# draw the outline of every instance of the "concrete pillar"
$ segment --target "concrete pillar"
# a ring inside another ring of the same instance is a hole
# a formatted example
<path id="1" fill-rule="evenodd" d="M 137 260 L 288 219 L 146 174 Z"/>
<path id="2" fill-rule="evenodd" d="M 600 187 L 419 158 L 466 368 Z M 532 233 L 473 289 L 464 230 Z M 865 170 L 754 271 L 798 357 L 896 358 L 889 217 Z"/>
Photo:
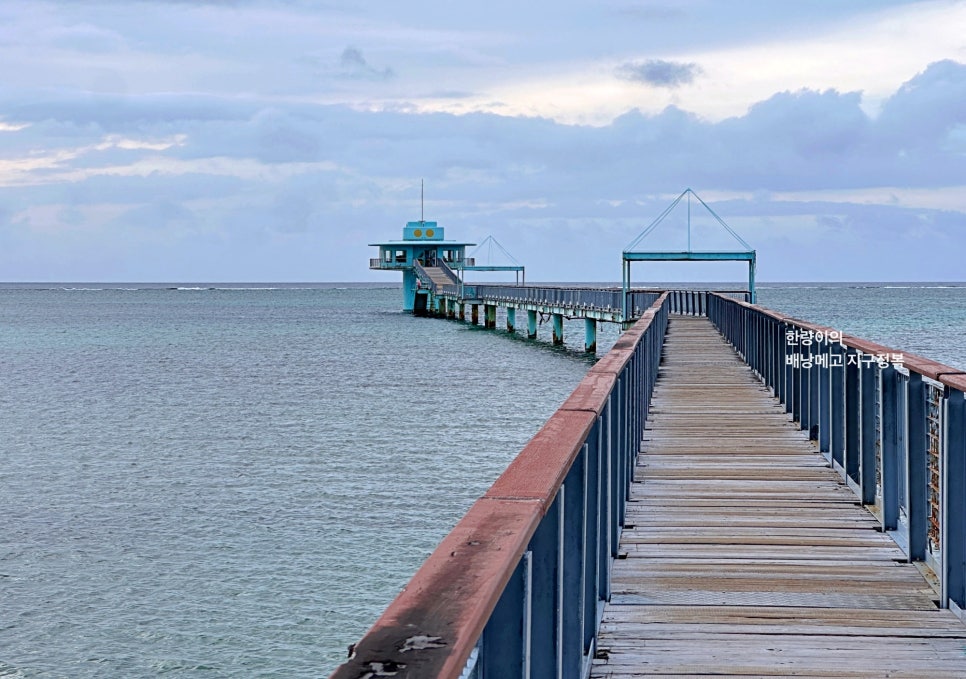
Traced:
<path id="1" fill-rule="evenodd" d="M 528 324 L 528 339 L 535 339 L 537 336 L 537 312 L 533 310 L 527 310 Z"/>
<path id="2" fill-rule="evenodd" d="M 465 303 L 460 302 L 458 306 L 458 316 L 460 321 L 465 321 Z"/>
<path id="3" fill-rule="evenodd" d="M 507 332 L 512 333 L 515 331 L 516 315 L 516 307 L 507 307 L 506 314 L 506 326 Z"/>
<path id="4" fill-rule="evenodd" d="M 496 305 L 484 305 L 485 317 L 485 328 L 490 329 L 495 329 L 496 325 Z"/>
<path id="5" fill-rule="evenodd" d="M 563 314 L 552 314 L 553 336 L 552 344 L 556 345 L 561 345 L 564 343 L 563 330 Z"/>
<path id="6" fill-rule="evenodd" d="M 471 304 L 471 320 L 472 324 L 477 325 L 479 324 L 479 305 L 475 304 Z"/>
<path id="7" fill-rule="evenodd" d="M 585 351 L 589 353 L 596 353 L 597 343 L 597 323 L 596 319 L 590 318 L 585 318 Z"/>

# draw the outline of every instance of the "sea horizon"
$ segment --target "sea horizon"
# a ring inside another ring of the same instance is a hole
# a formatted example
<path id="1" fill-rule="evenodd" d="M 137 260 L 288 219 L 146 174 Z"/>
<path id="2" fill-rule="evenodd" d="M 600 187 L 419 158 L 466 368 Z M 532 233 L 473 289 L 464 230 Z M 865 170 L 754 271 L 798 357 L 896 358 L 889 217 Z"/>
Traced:
<path id="1" fill-rule="evenodd" d="M 78 289 L 194 289 L 329 289 L 335 287 L 370 289 L 397 289 L 402 287 L 401 282 L 393 281 L 206 281 L 181 280 L 163 281 L 105 281 L 89 280 L 53 281 L 0 281 L 0 289 L 55 289 L 67 286 Z M 826 286 L 843 287 L 889 287 L 893 286 L 914 287 L 966 287 L 966 281 L 928 280 L 892 280 L 864 281 L 860 280 L 814 281 L 769 281 L 758 279 L 755 288 L 782 287 L 821 287 Z M 633 283 L 633 288 L 673 289 L 677 287 L 719 289 L 725 286 L 742 287 L 741 282 L 717 281 L 661 281 Z M 530 281 L 523 285 L 527 287 L 554 286 L 598 286 L 621 287 L 621 281 Z M 474 285 L 514 285 L 513 281 L 470 281 Z"/>

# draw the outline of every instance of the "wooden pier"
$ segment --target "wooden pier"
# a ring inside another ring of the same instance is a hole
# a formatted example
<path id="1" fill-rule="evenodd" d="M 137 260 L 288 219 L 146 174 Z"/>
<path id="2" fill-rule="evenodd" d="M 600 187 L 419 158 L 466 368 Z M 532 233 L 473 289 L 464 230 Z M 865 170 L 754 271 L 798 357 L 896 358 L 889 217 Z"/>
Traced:
<path id="1" fill-rule="evenodd" d="M 334 674 L 333 679 L 436 677 L 447 679 L 576 679 L 650 676 L 837 677 L 966 677 L 966 372 L 711 292 L 665 291 L 656 298 L 443 541 Z"/>
<path id="2" fill-rule="evenodd" d="M 966 626 L 950 611 L 937 608 L 937 593 L 887 534 L 799 427 L 706 318 L 671 317 L 652 402 L 642 455 L 638 459 L 617 560 L 613 567 L 610 600 L 605 606 L 591 677 L 681 676 L 966 677 Z"/>

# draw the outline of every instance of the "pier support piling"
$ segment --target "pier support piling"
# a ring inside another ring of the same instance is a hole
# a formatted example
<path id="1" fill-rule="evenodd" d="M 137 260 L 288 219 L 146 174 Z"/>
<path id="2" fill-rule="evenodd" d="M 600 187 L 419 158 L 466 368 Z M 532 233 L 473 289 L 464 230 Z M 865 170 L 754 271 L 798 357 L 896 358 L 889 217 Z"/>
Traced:
<path id="1" fill-rule="evenodd" d="M 527 335 L 529 339 L 535 339 L 537 336 L 537 312 L 534 310 L 527 310 L 528 335 Z"/>
<path id="2" fill-rule="evenodd" d="M 596 319 L 590 318 L 585 318 L 585 351 L 588 353 L 596 353 L 597 345 L 597 323 Z"/>
<path id="3" fill-rule="evenodd" d="M 553 337 L 552 342 L 555 345 L 561 345 L 564 343 L 563 330 L 563 314 L 552 314 Z"/>
<path id="4" fill-rule="evenodd" d="M 511 333 L 515 332 L 516 316 L 516 307 L 507 307 L 506 312 L 506 328 L 508 333 Z"/>
<path id="5" fill-rule="evenodd" d="M 496 325 L 496 305 L 484 304 L 485 318 L 485 329 L 495 329 Z"/>
<path id="6" fill-rule="evenodd" d="M 471 320 L 472 324 L 477 325 L 479 324 L 479 305 L 475 304 L 471 304 Z"/>

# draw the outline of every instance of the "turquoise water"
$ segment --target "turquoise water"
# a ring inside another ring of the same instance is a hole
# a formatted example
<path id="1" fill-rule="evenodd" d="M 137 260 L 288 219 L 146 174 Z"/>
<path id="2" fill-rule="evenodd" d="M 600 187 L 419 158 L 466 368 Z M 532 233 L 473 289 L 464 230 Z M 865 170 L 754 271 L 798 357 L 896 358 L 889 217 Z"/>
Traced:
<path id="1" fill-rule="evenodd" d="M 399 289 L 358 286 L 146 288 L 56 289 L 0 286 L 0 601 L 0 677 L 320 677 L 335 667 L 444 535 L 569 393 L 592 363 L 582 352 L 582 321 L 567 324 L 565 349 L 548 347 L 546 326 L 537 344 L 466 324 L 418 318 L 399 312 Z M 966 365 L 966 288 L 763 286 L 761 304 L 959 366 Z M 616 338 L 614 326 L 603 326 L 602 349 Z"/>

